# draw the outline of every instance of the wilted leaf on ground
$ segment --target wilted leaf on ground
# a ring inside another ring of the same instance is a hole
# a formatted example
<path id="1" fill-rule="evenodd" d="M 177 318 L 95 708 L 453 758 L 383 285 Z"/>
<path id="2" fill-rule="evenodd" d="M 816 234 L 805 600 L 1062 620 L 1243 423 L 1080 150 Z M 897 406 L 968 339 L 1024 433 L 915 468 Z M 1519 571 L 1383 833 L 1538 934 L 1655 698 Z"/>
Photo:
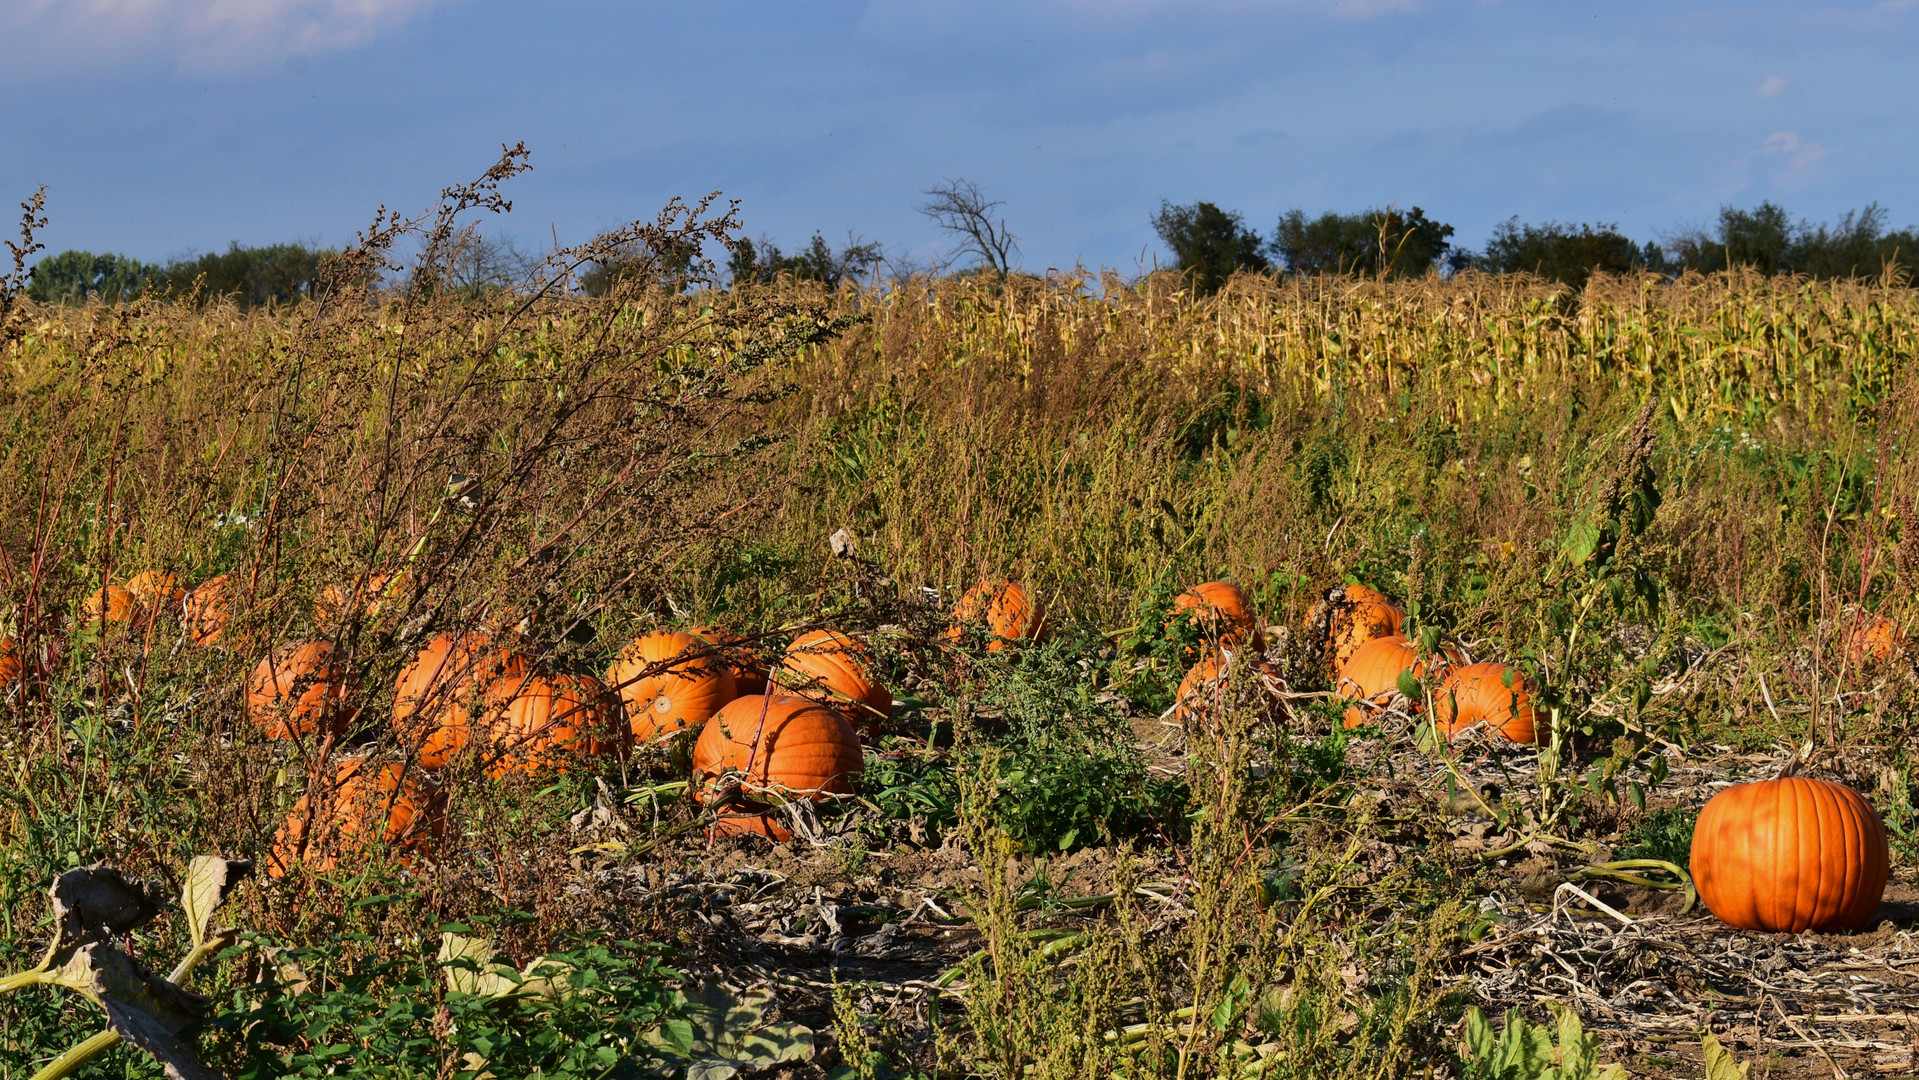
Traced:
<path id="1" fill-rule="evenodd" d="M 182 904 L 188 918 L 193 946 L 197 947 L 205 943 L 212 916 L 242 880 L 251 873 L 254 864 L 249 860 L 228 860 L 215 856 L 202 855 L 195 858 L 190 865 L 184 884 Z"/>
<path id="2" fill-rule="evenodd" d="M 123 934 L 145 924 L 158 915 L 160 908 L 150 885 L 137 879 L 129 879 L 110 866 L 96 865 L 68 871 L 56 877 L 49 890 L 54 920 L 57 928 L 56 954 L 67 952 L 89 942 Z"/>

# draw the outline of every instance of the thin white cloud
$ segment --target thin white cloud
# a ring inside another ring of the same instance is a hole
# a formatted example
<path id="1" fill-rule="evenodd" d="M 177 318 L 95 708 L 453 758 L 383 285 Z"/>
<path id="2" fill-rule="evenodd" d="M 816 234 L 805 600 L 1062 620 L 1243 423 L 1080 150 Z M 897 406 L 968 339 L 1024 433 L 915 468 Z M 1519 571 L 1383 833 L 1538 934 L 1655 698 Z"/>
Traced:
<path id="1" fill-rule="evenodd" d="M 28 0 L 0 7 L 0 35 L 35 43 L 31 63 L 44 71 L 86 69 L 133 59 L 170 61 L 184 70 L 203 73 L 248 70 L 291 59 L 362 46 L 404 25 L 427 10 L 452 0 Z"/>
<path id="2" fill-rule="evenodd" d="M 1787 85 L 1786 79 L 1772 74 L 1755 91 L 1756 95 L 1762 98 L 1772 98 L 1783 92 Z"/>

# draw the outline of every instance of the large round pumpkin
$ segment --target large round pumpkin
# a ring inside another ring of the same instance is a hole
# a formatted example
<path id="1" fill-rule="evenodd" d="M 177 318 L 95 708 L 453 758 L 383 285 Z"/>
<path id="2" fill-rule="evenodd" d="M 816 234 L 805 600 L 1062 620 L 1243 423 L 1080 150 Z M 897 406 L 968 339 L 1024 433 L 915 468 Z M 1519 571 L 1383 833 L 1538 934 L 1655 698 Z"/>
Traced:
<path id="1" fill-rule="evenodd" d="M 393 716 L 395 730 L 403 744 L 416 750 L 418 764 L 427 769 L 441 769 L 498 722 L 508 701 L 514 698 L 533 669 L 522 654 L 497 646 L 486 634 L 470 633 L 457 636 L 442 633 L 428 642 L 402 671 L 397 679 Z"/>
<path id="2" fill-rule="evenodd" d="M 715 711 L 738 696 L 731 667 L 714 653 L 714 645 L 693 634 L 675 631 L 660 631 L 637 638 L 624 648 L 608 670 L 605 681 L 622 699 L 631 735 L 639 743 L 650 743 L 697 731 Z"/>
<path id="3" fill-rule="evenodd" d="M 20 678 L 24 669 L 15 640 L 10 637 L 0 638 L 0 691 L 4 691 Z"/>
<path id="4" fill-rule="evenodd" d="M 343 858 L 362 857 L 377 845 L 385 845 L 400 865 L 409 865 L 415 856 L 427 853 L 444 826 L 438 793 L 409 776 L 398 762 L 375 764 L 361 758 L 342 759 L 330 780 L 302 795 L 276 834 L 267 865 L 269 876 L 280 879 L 298 865 L 319 873 L 335 869 Z"/>
<path id="5" fill-rule="evenodd" d="M 253 723 L 274 739 L 303 738 L 319 731 L 336 733 L 344 729 L 354 715 L 345 702 L 349 692 L 348 670 L 328 641 L 313 641 L 287 647 L 261 660 L 247 686 L 247 715 Z"/>
<path id="6" fill-rule="evenodd" d="M 553 674 L 528 676 L 499 712 L 488 733 L 491 748 L 487 772 L 496 779 L 514 772 L 534 772 L 547 768 L 559 768 L 579 758 L 621 753 L 627 742 L 627 733 L 613 705 L 612 696 L 598 680 L 586 675 Z"/>
<path id="7" fill-rule="evenodd" d="M 694 792 L 701 803 L 710 802 L 719 792 L 726 774 L 737 774 L 743 795 L 750 800 L 770 795 L 819 801 L 830 794 L 851 794 L 864 765 L 860 740 L 841 712 L 803 698 L 779 695 L 738 697 L 707 720 L 692 755 Z"/>
<path id="8" fill-rule="evenodd" d="M 1210 727 L 1218 727 L 1218 704 L 1228 688 L 1231 675 L 1232 652 L 1216 649 L 1187 670 L 1176 692 L 1173 718 L 1179 722 L 1198 721 Z M 1271 673 L 1264 660 L 1255 656 L 1246 670 L 1248 675 L 1255 678 Z"/>
<path id="9" fill-rule="evenodd" d="M 1343 699 L 1356 702 L 1345 710 L 1342 724 L 1347 728 L 1356 728 L 1372 721 L 1380 709 L 1388 706 L 1399 692 L 1399 677 L 1410 670 L 1416 679 L 1426 677 L 1426 665 L 1419 660 L 1416 648 L 1404 637 L 1393 635 L 1371 640 L 1358 647 L 1341 667 L 1337 690 Z"/>
<path id="10" fill-rule="evenodd" d="M 227 625 L 229 617 L 229 579 L 225 574 L 204 581 L 185 595 L 182 611 L 183 627 L 190 640 L 199 645 L 211 645 L 218 642 Z"/>
<path id="11" fill-rule="evenodd" d="M 793 640 L 783 659 L 779 680 L 790 692 L 842 710 L 857 730 L 870 731 L 890 714 L 893 699 L 889 690 L 874 677 L 872 656 L 864 644 L 847 634 L 816 629 Z"/>
<path id="12" fill-rule="evenodd" d="M 1874 613 L 1865 613 L 1859 617 L 1848 633 L 1847 640 L 1849 658 L 1854 665 L 1863 665 L 1888 660 L 1905 646 L 1905 638 L 1898 625 L 1886 616 Z"/>
<path id="13" fill-rule="evenodd" d="M 1536 712 L 1526 678 L 1515 668 L 1501 663 L 1485 662 L 1460 667 L 1449 675 L 1434 696 L 1435 725 L 1449 738 L 1474 725 L 1483 724 L 1517 743 L 1533 744 L 1537 737 Z"/>
<path id="14" fill-rule="evenodd" d="M 1400 635 L 1403 625 L 1404 613 L 1379 592 L 1366 586 L 1355 584 L 1342 587 L 1342 598 L 1333 603 L 1329 630 L 1332 666 L 1335 671 L 1342 670 L 1355 651 L 1371 640 Z"/>
<path id="15" fill-rule="evenodd" d="M 701 639 L 726 651 L 728 663 L 734 679 L 736 696 L 765 694 L 768 676 L 763 665 L 757 662 L 752 651 L 740 635 L 718 627 L 701 626 L 692 628 L 688 632 Z"/>
<path id="16" fill-rule="evenodd" d="M 1734 786 L 1715 794 L 1697 819 L 1691 847 L 1691 869 L 1700 897 L 1719 920 L 1741 929 L 1787 933 L 1849 931 L 1862 927 L 1875 911 L 1889 878 L 1888 838 L 1881 819 L 1869 803 L 1851 788 L 1820 780 L 1792 777 Z"/>
<path id="17" fill-rule="evenodd" d="M 176 575 L 165 570 L 150 570 L 135 575 L 124 583 L 124 587 L 132 596 L 140 609 L 155 612 L 170 608 L 180 603 L 185 594 Z"/>
<path id="18" fill-rule="evenodd" d="M 1257 652 L 1265 652 L 1265 641 L 1250 599 L 1235 582 L 1221 580 L 1206 582 L 1192 587 L 1173 599 L 1173 616 L 1191 616 L 1208 636 L 1216 638 L 1218 645 L 1230 649 L 1246 641 Z"/>
<path id="19" fill-rule="evenodd" d="M 140 614 L 140 605 L 132 592 L 122 586 L 109 584 L 98 591 L 88 594 L 82 601 L 80 612 L 81 629 L 98 628 L 103 619 L 110 624 L 130 622 Z"/>
<path id="20" fill-rule="evenodd" d="M 1037 595 L 1017 581 L 982 581 L 962 595 L 953 612 L 954 625 L 946 631 L 947 639 L 958 641 L 966 624 L 981 624 L 993 635 L 986 645 L 989 651 L 1001 651 L 1020 641 L 1038 641 L 1044 638 L 1047 628 L 1044 607 Z"/>

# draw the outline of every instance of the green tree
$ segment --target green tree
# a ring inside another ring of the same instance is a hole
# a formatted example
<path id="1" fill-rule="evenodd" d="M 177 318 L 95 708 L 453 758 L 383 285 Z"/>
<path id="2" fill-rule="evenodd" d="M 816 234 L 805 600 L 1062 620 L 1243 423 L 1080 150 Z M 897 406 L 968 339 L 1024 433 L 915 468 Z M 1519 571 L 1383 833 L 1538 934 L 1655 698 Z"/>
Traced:
<path id="1" fill-rule="evenodd" d="M 1498 225 L 1483 254 L 1453 260 L 1456 267 L 1467 266 L 1495 273 L 1526 272 L 1582 289 L 1595 271 L 1620 275 L 1647 266 L 1656 252 L 1641 248 L 1610 224 L 1570 224 L 1551 222 L 1538 225 L 1520 223 L 1516 216 Z"/>
<path id="2" fill-rule="evenodd" d="M 1887 231 L 1887 212 L 1875 202 L 1856 212 L 1847 212 L 1834 224 L 1793 223 L 1784 209 L 1768 201 L 1751 210 L 1727 206 L 1721 208 L 1716 232 L 1710 235 L 1697 230 L 1675 237 L 1669 244 L 1678 267 L 1709 272 L 1744 266 L 1767 274 L 1796 273 L 1819 278 L 1840 278 L 1877 275 L 1893 264 L 1912 266 L 1919 237 L 1913 229 Z"/>
<path id="3" fill-rule="evenodd" d="M 1345 215 L 1329 212 L 1311 220 L 1297 208 L 1280 217 L 1271 246 L 1273 255 L 1290 273 L 1303 275 L 1324 274 L 1370 274 L 1388 277 L 1416 277 L 1433 270 L 1448 252 L 1454 227 L 1427 218 L 1420 206 L 1404 213 L 1392 207 Z"/>
<path id="4" fill-rule="evenodd" d="M 1258 233 L 1244 225 L 1241 215 L 1223 210 L 1209 202 L 1201 201 L 1179 206 L 1164 200 L 1153 220 L 1154 229 L 1177 258 L 1177 268 L 1190 280 L 1195 291 L 1203 295 L 1217 291 L 1233 273 L 1240 271 L 1266 271 L 1271 267 L 1262 251 L 1262 242 Z"/>
<path id="5" fill-rule="evenodd" d="M 861 242 L 849 237 L 848 245 L 836 253 L 820 233 L 815 232 L 809 246 L 793 254 L 784 254 L 777 245 L 763 236 L 757 246 L 751 240 L 741 239 L 730 255 L 728 267 L 733 282 L 770 282 L 784 276 L 800 280 L 820 281 L 830 290 L 836 290 L 843 281 L 857 280 L 884 260 L 883 247 L 876 242 Z"/>
<path id="6" fill-rule="evenodd" d="M 214 253 L 170 263 L 164 272 L 164 279 L 176 295 L 210 299 L 231 298 L 243 308 L 292 303 L 308 295 L 320 264 L 335 253 L 330 250 L 289 243 L 244 248 L 235 241 L 225 253 Z"/>
<path id="7" fill-rule="evenodd" d="M 97 254 L 76 250 L 69 250 L 42 259 L 33 267 L 26 293 L 39 302 L 84 303 L 91 294 L 105 302 L 118 303 L 133 299 L 143 291 L 149 282 L 159 279 L 165 272 L 161 268 L 118 254 Z"/>

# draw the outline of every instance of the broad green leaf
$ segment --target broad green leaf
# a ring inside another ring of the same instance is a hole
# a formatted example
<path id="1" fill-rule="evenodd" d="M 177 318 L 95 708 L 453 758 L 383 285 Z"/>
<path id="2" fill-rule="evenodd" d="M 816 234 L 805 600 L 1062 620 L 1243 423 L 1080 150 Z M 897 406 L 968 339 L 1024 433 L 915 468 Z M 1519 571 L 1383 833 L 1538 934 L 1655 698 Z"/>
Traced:
<path id="1" fill-rule="evenodd" d="M 189 922 L 192 943 L 196 948 L 205 943 L 213 915 L 242 880 L 251 873 L 254 864 L 249 860 L 228 860 L 215 856 L 203 855 L 195 858 L 190 865 L 185 880 L 181 901 Z"/>
<path id="2" fill-rule="evenodd" d="M 1707 1080 L 1747 1080 L 1751 1064 L 1738 1062 L 1732 1053 L 1724 1048 L 1711 1032 L 1703 1032 L 1701 1040 Z"/>

